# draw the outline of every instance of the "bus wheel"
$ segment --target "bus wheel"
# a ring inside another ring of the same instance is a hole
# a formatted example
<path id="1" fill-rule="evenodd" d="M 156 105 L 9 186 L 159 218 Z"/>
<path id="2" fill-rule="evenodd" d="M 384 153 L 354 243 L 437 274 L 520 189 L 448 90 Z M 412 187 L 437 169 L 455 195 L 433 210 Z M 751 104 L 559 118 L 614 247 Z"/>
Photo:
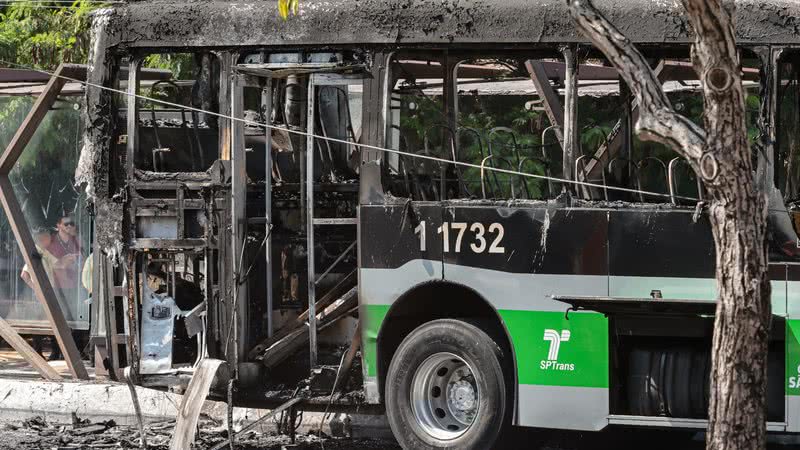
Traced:
<path id="1" fill-rule="evenodd" d="M 491 449 L 504 423 L 508 422 L 511 408 L 504 379 L 502 351 L 496 342 L 477 326 L 460 320 L 442 319 L 427 323 L 417 328 L 403 340 L 393 357 L 387 374 L 386 395 L 387 416 L 395 437 L 404 449 L 454 448 L 465 449 Z"/>

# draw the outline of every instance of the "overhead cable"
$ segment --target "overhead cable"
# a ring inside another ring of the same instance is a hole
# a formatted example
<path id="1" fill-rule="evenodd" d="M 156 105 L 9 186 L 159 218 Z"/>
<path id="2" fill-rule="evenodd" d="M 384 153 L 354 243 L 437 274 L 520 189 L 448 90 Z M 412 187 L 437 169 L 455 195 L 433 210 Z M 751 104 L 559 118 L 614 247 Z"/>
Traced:
<path id="1" fill-rule="evenodd" d="M 666 198 L 672 198 L 697 202 L 701 200 L 696 198 L 668 194 L 635 189 L 561 178 L 481 165 L 462 161 L 454 161 L 429 155 L 412 153 L 404 151 L 314 134 L 308 132 L 249 120 L 185 105 L 170 102 L 143 95 L 96 84 L 90 82 L 19 64 L 0 59 L 0 64 L 4 64 L 38 72 L 88 86 L 126 96 L 188 111 L 192 111 L 271 130 L 277 130 L 293 134 L 362 148 L 372 150 L 447 164 L 451 164 L 466 167 L 517 176 L 601 189 Z"/>

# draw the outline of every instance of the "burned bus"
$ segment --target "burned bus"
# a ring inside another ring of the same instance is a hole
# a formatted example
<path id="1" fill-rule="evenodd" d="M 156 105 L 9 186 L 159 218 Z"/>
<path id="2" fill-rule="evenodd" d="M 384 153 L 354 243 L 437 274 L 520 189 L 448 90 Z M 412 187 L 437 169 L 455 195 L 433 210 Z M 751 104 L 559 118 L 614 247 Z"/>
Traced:
<path id="1" fill-rule="evenodd" d="M 572 25 L 563 2 L 500 1 L 301 1 L 299 15 L 282 20 L 273 1 L 153 1 L 123 3 L 95 13 L 87 93 L 85 143 L 76 179 L 87 184 L 93 203 L 95 340 L 113 377 L 124 366 L 141 386 L 185 386 L 206 360 L 224 360 L 229 370 L 218 372 L 210 393 L 243 404 L 275 405 L 299 397 L 303 406 L 385 410 L 394 434 L 404 448 L 490 448 L 507 425 L 592 431 L 617 426 L 702 429 L 706 426 L 712 325 L 715 308 L 714 249 L 700 182 L 683 159 L 666 147 L 638 140 L 633 131 L 638 108 L 615 70 Z M 737 34 L 747 95 L 748 125 L 760 188 L 769 190 L 772 320 L 769 360 L 768 430 L 800 432 L 800 320 L 798 238 L 794 228 L 800 183 L 798 144 L 800 39 L 795 27 L 800 7 L 786 2 L 737 1 Z M 681 10 L 664 2 L 597 0 L 597 6 L 646 54 L 676 109 L 699 122 L 703 112 L 698 80 L 689 59 L 692 36 Z M 153 67 L 172 74 L 157 80 L 141 76 Z"/>

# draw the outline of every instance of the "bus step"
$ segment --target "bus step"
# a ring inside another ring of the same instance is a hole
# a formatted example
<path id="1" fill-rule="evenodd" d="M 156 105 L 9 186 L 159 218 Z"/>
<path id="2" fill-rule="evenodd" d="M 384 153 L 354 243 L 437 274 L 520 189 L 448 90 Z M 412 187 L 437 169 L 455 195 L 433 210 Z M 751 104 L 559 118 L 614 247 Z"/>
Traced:
<path id="1" fill-rule="evenodd" d="M 252 348 L 248 354 L 249 361 L 255 359 L 267 349 L 288 336 L 301 326 L 307 328 L 306 325 L 308 318 L 308 310 L 306 310 L 293 321 L 287 324 L 275 333 Z M 343 296 L 357 284 L 357 270 L 354 269 L 344 277 L 335 285 L 321 298 L 316 303 L 316 312 L 321 312 Z"/>
<path id="2" fill-rule="evenodd" d="M 264 366 L 271 368 L 283 361 L 309 342 L 309 326 L 296 326 L 282 338 L 270 345 L 258 356 L 254 359 L 261 361 Z M 347 292 L 318 314 L 318 330 L 321 331 L 328 327 L 340 319 L 356 311 L 358 306 L 357 286 L 354 286 Z"/>

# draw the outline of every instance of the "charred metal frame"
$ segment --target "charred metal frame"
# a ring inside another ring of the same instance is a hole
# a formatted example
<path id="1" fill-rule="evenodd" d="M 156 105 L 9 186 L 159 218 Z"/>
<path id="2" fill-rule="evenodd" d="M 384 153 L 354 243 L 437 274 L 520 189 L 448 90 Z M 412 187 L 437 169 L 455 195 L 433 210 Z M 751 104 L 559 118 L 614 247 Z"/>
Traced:
<path id="1" fill-rule="evenodd" d="M 272 311 L 273 311 L 273 283 L 271 270 L 272 266 L 272 220 L 272 143 L 271 139 L 272 135 L 270 128 L 265 128 L 265 195 L 265 215 L 264 219 L 265 233 L 265 266 L 266 288 L 266 310 L 270 312 L 267 316 L 267 336 L 272 337 L 274 330 Z M 268 118 L 272 108 L 272 77 L 267 77 L 261 91 L 261 106 L 263 109 L 264 118 Z"/>
<path id="2" fill-rule="evenodd" d="M 243 135 L 243 123 L 223 117 L 229 114 L 236 118 L 243 117 L 242 94 L 243 86 L 262 87 L 262 107 L 269 104 L 270 78 L 266 78 L 267 88 L 263 87 L 262 77 L 253 77 L 236 71 L 235 38 L 203 35 L 188 43 L 193 48 L 210 47 L 230 49 L 215 52 L 220 61 L 219 108 L 219 158 L 229 162 L 232 176 L 230 187 L 230 206 L 230 243 L 213 245 L 209 235 L 202 242 L 181 240 L 170 243 L 169 247 L 174 251 L 183 251 L 189 247 L 202 250 L 208 267 L 212 264 L 212 252 L 218 252 L 220 278 L 216 296 L 208 275 L 205 291 L 209 317 L 209 341 L 212 335 L 220 341 L 226 339 L 228 324 L 233 323 L 238 332 L 242 323 L 247 323 L 244 301 L 247 297 L 246 285 L 240 284 L 241 260 L 248 223 L 244 207 L 244 199 L 247 192 L 245 167 L 246 159 Z M 467 45 L 474 46 L 475 42 L 450 44 L 443 38 L 438 42 L 420 45 L 430 39 L 434 41 L 440 38 L 406 33 L 404 37 L 373 48 L 373 80 L 368 86 L 379 86 L 367 95 L 368 83 L 364 83 L 364 141 L 374 145 L 386 145 L 391 121 L 387 114 L 391 105 L 391 76 L 390 63 L 396 51 L 420 50 L 419 55 L 430 54 L 437 44 L 443 46 L 434 52 L 442 63 L 446 89 L 442 92 L 445 99 L 454 99 L 458 89 L 452 81 L 457 78 L 455 71 L 459 60 L 456 55 L 468 54 Z M 565 178 L 576 179 L 575 160 L 579 153 L 579 143 L 577 126 L 577 50 L 582 38 L 571 36 L 569 28 L 564 28 L 548 42 L 531 49 L 532 53 L 545 50 L 552 54 L 557 47 L 555 42 L 569 44 L 560 48 L 566 64 L 566 96 L 564 105 L 548 111 L 548 116 L 564 116 L 560 124 L 551 118 L 551 122 L 561 127 L 556 129 L 565 152 L 563 171 Z M 310 256 L 308 260 L 308 318 L 312 368 L 317 364 L 316 345 L 317 322 L 315 270 L 313 256 L 314 225 L 340 225 L 353 223 L 351 218 L 322 219 L 314 217 L 313 137 L 309 136 L 298 154 L 301 158 L 301 200 L 304 206 L 303 218 Z M 132 191 L 148 187 L 164 187 L 166 182 L 158 180 L 137 181 L 133 161 L 133 153 L 137 146 L 138 110 L 134 95 L 139 81 L 138 70 L 141 64 L 140 57 L 133 57 L 130 61 L 127 159 L 126 168 Z M 130 327 L 129 342 L 129 364 L 138 366 L 137 343 L 138 318 L 136 312 L 138 303 L 135 292 L 137 274 L 129 271 L 128 283 L 130 304 L 128 318 Z M 147 49 L 179 48 L 176 43 L 184 44 L 178 38 L 155 33 L 157 38 L 122 40 L 121 50 L 137 56 Z M 270 246 L 271 206 L 270 183 L 270 133 L 267 129 L 265 218 L 249 218 L 251 223 L 264 222 L 268 249 Z M 235 370 L 236 365 L 250 349 L 246 339 L 240 339 L 236 344 L 223 350 Z M 531 42 L 539 42 L 543 39 L 525 38 L 520 34 L 521 42 L 505 45 L 486 45 L 479 53 L 484 55 L 496 48 L 496 52 L 525 50 L 520 47 Z M 314 133 L 314 90 L 317 76 L 313 75 L 308 86 L 308 132 Z M 164 243 L 134 239 L 131 234 L 131 252 L 142 252 L 148 249 L 161 247 Z M 322 45 L 313 37 L 305 36 L 305 28 L 288 39 L 301 46 Z M 455 122 L 457 113 L 450 100 L 444 101 L 448 124 L 452 126 Z M 774 108 L 774 94 L 762 97 L 762 117 Z M 135 209 L 148 206 L 145 201 L 131 199 L 131 233 L 135 223 Z M 382 160 L 384 155 L 365 149 L 362 153 L 362 161 Z M 368 180 L 362 175 L 362 192 L 367 192 L 372 187 L 380 188 L 380 180 Z M 769 114 L 769 134 L 762 137 L 769 146 L 774 139 L 774 117 Z M 180 216 L 182 209 L 192 207 L 193 200 L 176 200 L 175 208 Z M 211 184 L 210 180 L 186 180 L 183 184 L 194 187 Z M 547 94 L 548 80 L 539 76 L 537 91 Z M 358 36 L 346 36 L 342 45 L 361 45 Z M 601 165 L 594 160 L 586 164 L 584 174 Z M 272 290 L 268 284 L 267 310 L 272 311 Z M 632 110 L 628 113 L 624 134 L 630 132 Z M 272 41 L 262 39 L 258 42 L 248 41 L 241 45 L 253 46 Z M 273 336 L 272 316 L 268 314 L 268 335 Z M 125 7 L 134 10 L 142 9 L 143 5 L 133 4 Z M 266 267 L 270 267 L 271 252 L 266 251 Z M 777 50 L 772 48 L 772 64 L 777 61 Z M 768 82 L 762 75 L 762 88 L 766 88 L 773 80 Z M 136 258 L 128 260 L 129 267 L 136 267 Z M 772 71 L 769 63 L 765 63 L 761 57 L 765 70 Z M 377 105 L 380 111 L 371 110 L 371 116 L 365 113 Z M 484 39 L 476 42 L 504 42 Z M 95 277 L 102 264 L 96 264 Z M 131 29 L 146 25 L 135 23 Z M 486 28 L 489 36 L 495 31 Z M 378 37 L 368 42 L 379 42 Z M 371 182 L 376 186 L 364 186 Z M 178 197 L 183 189 L 178 188 Z M 345 1 L 346 6 L 354 2 Z M 399 42 L 407 38 L 410 42 Z M 771 160 L 773 153 L 767 152 Z M 272 281 L 268 273 L 268 283 Z"/>
<path id="3" fill-rule="evenodd" d="M 580 153 L 580 144 L 577 126 L 578 112 L 578 64 L 576 46 L 573 45 L 562 48 L 562 52 L 565 60 L 565 94 L 564 117 L 563 167 L 562 172 L 563 178 L 573 180 L 577 175 L 574 173 L 573 168 L 576 159 Z M 567 189 L 572 191 L 572 185 Z"/>
<path id="4" fill-rule="evenodd" d="M 561 107 L 559 98 L 555 90 L 550 84 L 544 68 L 541 62 L 536 60 L 527 60 L 526 67 L 535 86 L 537 93 L 539 93 L 546 113 L 562 150 L 564 146 L 564 112 Z"/>
<path id="5" fill-rule="evenodd" d="M 271 195 L 272 191 L 271 180 L 271 128 L 265 126 L 265 217 L 248 219 L 246 212 L 247 179 L 246 168 L 247 158 L 244 140 L 244 91 L 245 87 L 261 89 L 261 107 L 268 118 L 272 107 L 272 77 L 268 71 L 257 76 L 242 73 L 234 68 L 230 90 L 232 117 L 239 120 L 234 120 L 231 126 L 232 172 L 231 211 L 231 247 L 234 255 L 238 255 L 232 261 L 235 287 L 233 291 L 234 313 L 234 330 L 244 326 L 248 321 L 247 301 L 249 298 L 245 281 L 241 279 L 244 260 L 242 256 L 245 250 L 245 240 L 249 223 L 254 219 L 263 220 L 265 228 L 265 244 L 266 281 L 267 285 L 266 300 L 267 310 L 272 311 L 273 302 L 271 272 L 271 229 L 272 225 L 271 208 Z M 239 336 L 238 332 L 234 331 L 236 362 L 240 360 L 239 355 L 246 355 L 251 346 L 247 336 Z M 272 316 L 268 314 L 267 335 L 272 336 Z M 234 372 L 238 370 L 237 365 L 232 365 Z"/>
<path id="6" fill-rule="evenodd" d="M 357 225 L 357 218 L 344 218 L 330 219 L 314 218 L 314 151 L 315 127 L 316 99 L 316 88 L 323 86 L 345 86 L 357 84 L 363 84 L 363 76 L 357 75 L 314 73 L 309 76 L 307 100 L 307 116 L 308 120 L 305 159 L 305 180 L 301 180 L 305 185 L 306 234 L 308 282 L 308 313 L 310 364 L 311 369 L 317 368 L 318 354 L 317 333 L 318 329 L 316 303 L 316 288 L 319 281 L 340 261 L 343 254 L 318 278 L 316 275 L 314 241 L 314 226 Z"/>
<path id="7" fill-rule="evenodd" d="M 232 335 L 232 345 L 226 348 L 227 353 L 233 350 L 233 361 L 238 362 L 240 354 L 244 354 L 247 350 L 246 346 L 247 340 L 246 336 L 240 336 L 239 330 L 247 328 L 243 326 L 247 321 L 247 312 L 248 286 L 242 279 L 244 262 L 245 240 L 247 233 L 246 202 L 247 185 L 246 158 L 244 139 L 244 122 L 235 119 L 244 119 L 243 94 L 244 86 L 246 82 L 246 76 L 234 72 L 231 81 L 231 108 L 233 120 L 231 127 L 231 186 L 230 223 L 231 239 L 230 248 L 233 256 L 230 262 L 233 276 L 232 302 L 231 317 L 232 326 L 226 327 Z M 239 372 L 237 364 L 232 365 L 234 376 Z M 226 343 L 231 342 L 231 337 L 226 334 Z M 229 362 L 232 355 L 228 354 Z"/>
<path id="8" fill-rule="evenodd" d="M 125 198 L 127 211 L 127 259 L 126 263 L 127 297 L 126 319 L 128 328 L 127 359 L 134 378 L 139 376 L 140 347 L 139 306 L 139 285 L 147 282 L 146 269 L 149 254 L 155 253 L 173 255 L 180 253 L 202 258 L 205 262 L 203 277 L 203 299 L 211 327 L 205 335 L 207 345 L 213 340 L 226 338 L 223 324 L 229 324 L 230 317 L 239 316 L 230 311 L 223 311 L 218 302 L 209 301 L 216 295 L 234 294 L 235 290 L 224 264 L 219 267 L 212 267 L 213 256 L 222 263 L 226 262 L 227 243 L 217 239 L 211 232 L 215 210 L 225 210 L 230 202 L 223 198 L 216 198 L 216 192 L 229 190 L 227 167 L 223 162 L 218 168 L 201 174 L 183 173 L 173 176 L 163 176 L 157 173 L 140 174 L 135 167 L 135 155 L 139 145 L 139 103 L 136 98 L 140 87 L 142 56 L 136 51 L 131 57 L 128 64 L 128 79 L 125 166 L 127 194 Z M 138 218 L 149 217 L 175 217 L 175 238 L 138 237 Z M 200 237 L 185 236 L 186 211 L 203 211 L 208 219 Z M 220 136 L 231 138 L 230 121 L 220 121 Z M 207 190 L 212 198 L 210 203 L 186 194 L 192 193 L 197 194 Z M 149 192 L 175 192 L 168 198 L 154 198 L 150 195 L 140 195 Z M 219 149 L 227 152 L 230 159 L 230 149 L 234 147 L 230 141 Z M 222 216 L 219 226 L 224 227 L 233 218 Z M 212 282 L 212 271 L 220 274 L 216 288 Z M 230 93 L 230 78 L 223 73 L 221 77 L 228 83 L 229 89 L 220 89 Z M 221 59 L 224 66 L 229 54 L 223 53 Z M 96 264 L 95 277 L 101 269 L 102 264 Z M 231 236 L 242 236 L 232 229 Z M 243 146 L 238 146 L 241 154 L 245 152 Z M 225 301 L 221 304 L 231 306 L 230 302 Z M 173 289 L 175 281 L 173 273 L 172 277 Z M 236 183 L 242 183 L 240 176 Z M 219 157 L 224 161 L 224 154 Z"/>

